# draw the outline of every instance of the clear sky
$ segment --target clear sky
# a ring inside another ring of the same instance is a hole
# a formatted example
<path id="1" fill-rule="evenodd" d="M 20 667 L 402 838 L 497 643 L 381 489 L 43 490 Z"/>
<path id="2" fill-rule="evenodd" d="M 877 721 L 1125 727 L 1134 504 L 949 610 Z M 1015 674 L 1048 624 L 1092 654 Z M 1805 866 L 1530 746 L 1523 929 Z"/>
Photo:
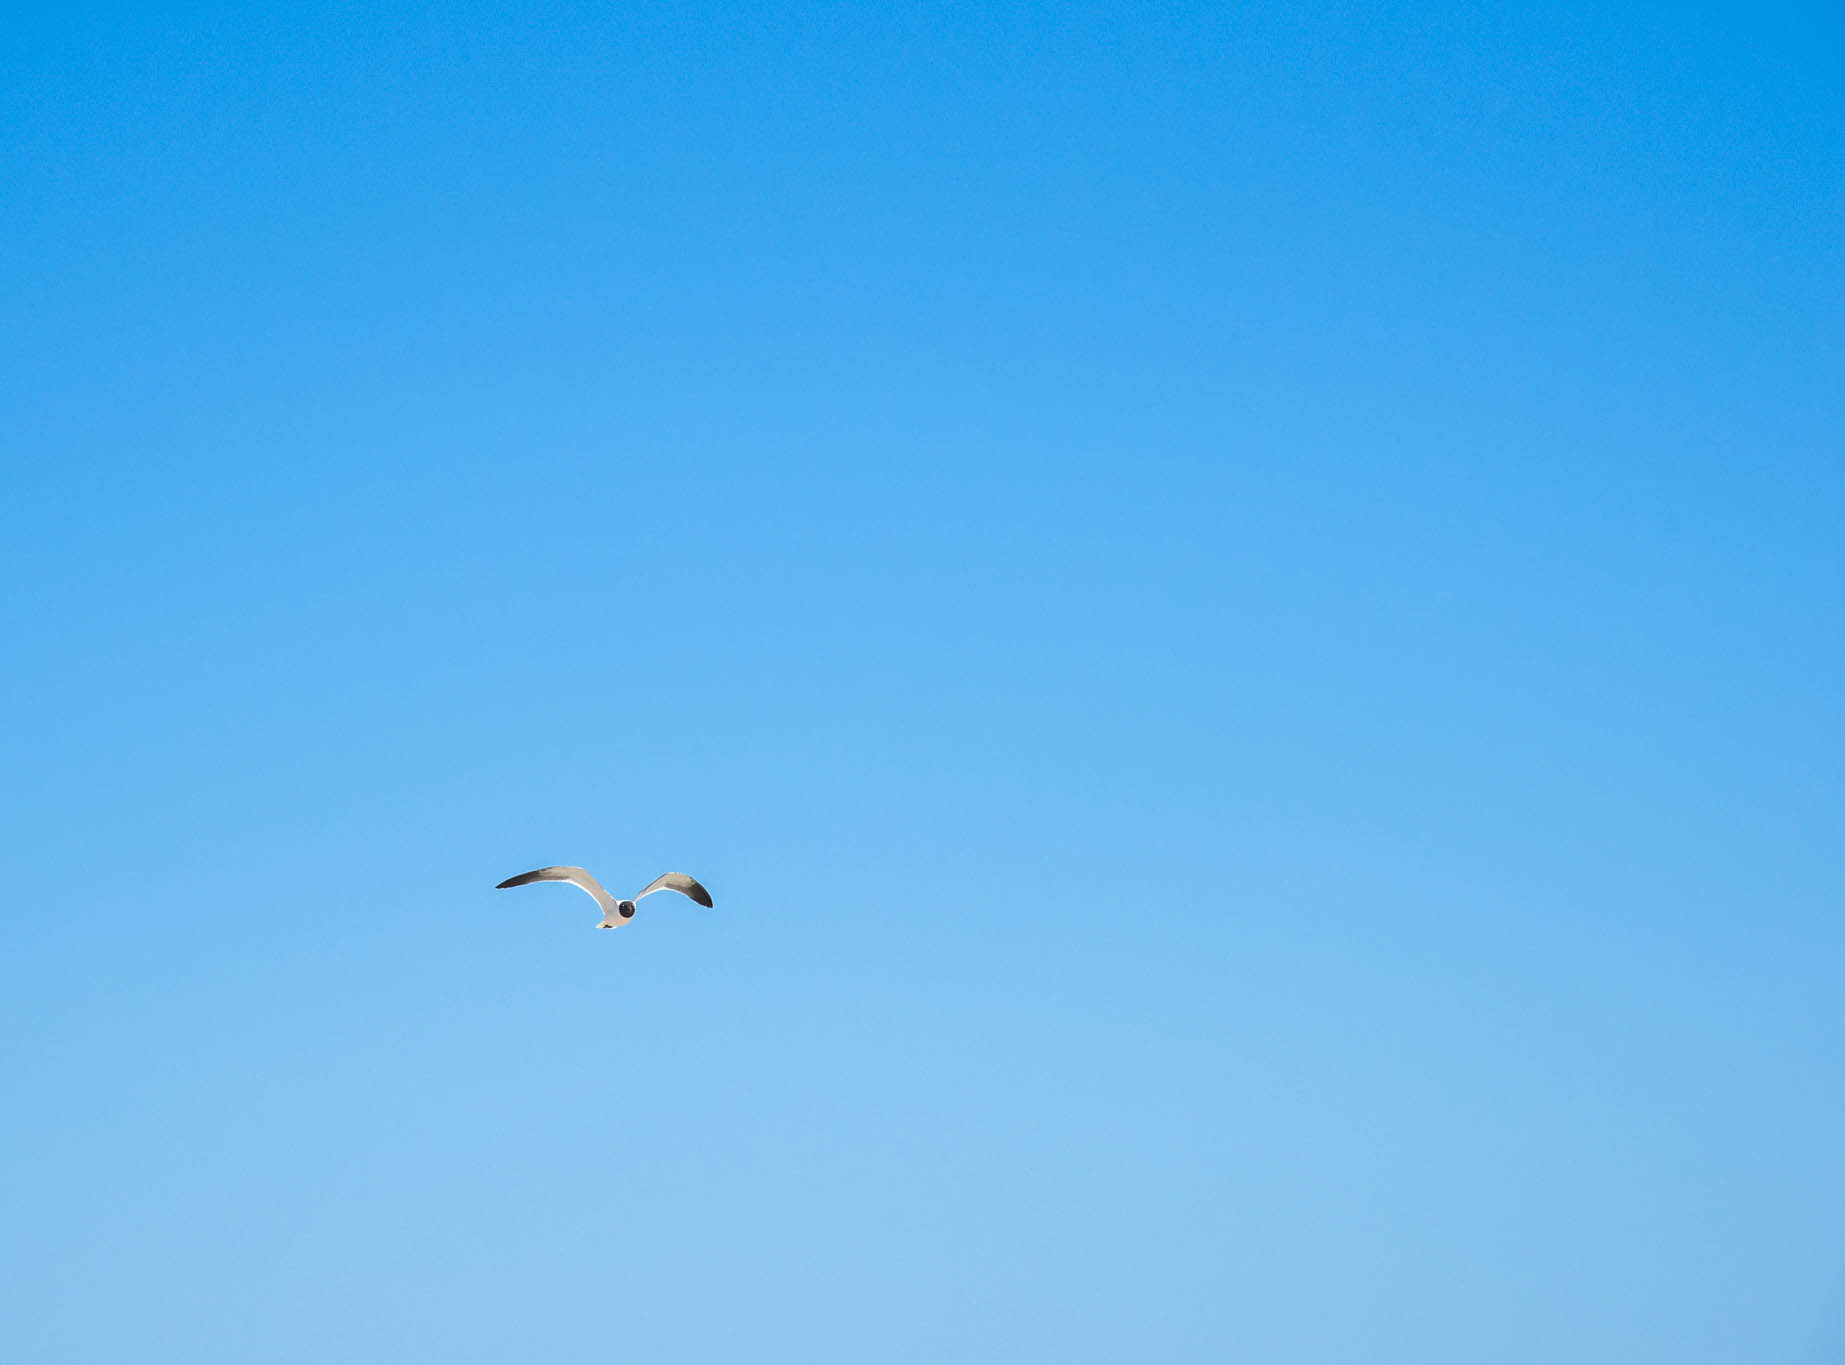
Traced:
<path id="1" fill-rule="evenodd" d="M 1831 1364 L 1845 1354 L 1845 23 L 1836 7 L 1565 4 L 21 6 L 0 19 L 0 437 L 5 462 L 0 691 L 0 1359 L 33 1365 L 456 1362 L 1261 1362 L 1265 1365 Z M 634 928 L 602 935 L 578 892 L 492 884 L 543 862 L 586 863 L 624 892 L 671 868 L 703 878 L 718 908 L 649 900 Z"/>

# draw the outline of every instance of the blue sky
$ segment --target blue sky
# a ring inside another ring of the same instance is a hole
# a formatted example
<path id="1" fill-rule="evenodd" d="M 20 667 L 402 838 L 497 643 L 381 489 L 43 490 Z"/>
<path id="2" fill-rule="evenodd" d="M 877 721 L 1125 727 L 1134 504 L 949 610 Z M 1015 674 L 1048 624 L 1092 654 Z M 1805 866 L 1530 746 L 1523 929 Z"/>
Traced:
<path id="1" fill-rule="evenodd" d="M 727 1361 L 1834 1362 L 1845 1349 L 1845 734 L 1842 21 L 1820 6 L 911 6 L 97 7 L 0 19 L 0 410 L 6 415 L 0 979 L 0 1357 L 61 1362 Z M 621 890 L 681 868 L 713 888 L 717 910 L 654 902 L 620 935 L 568 888 L 491 889 L 544 862 L 585 862 Z"/>

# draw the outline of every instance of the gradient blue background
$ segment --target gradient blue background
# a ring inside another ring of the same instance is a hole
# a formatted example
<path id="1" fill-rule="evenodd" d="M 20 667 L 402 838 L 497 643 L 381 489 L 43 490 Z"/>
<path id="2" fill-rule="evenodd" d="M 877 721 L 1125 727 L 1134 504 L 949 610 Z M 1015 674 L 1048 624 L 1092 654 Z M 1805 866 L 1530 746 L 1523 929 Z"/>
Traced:
<path id="1" fill-rule="evenodd" d="M 0 407 L 5 474 L 0 1093 L 0 1359 L 22 1362 L 1404 1362 L 1834 1362 L 1845 1357 L 1845 460 L 1845 27 L 1836 8 L 1561 6 L 295 6 L 83 8 L 0 19 Z M 619 935 L 565 887 L 495 893 L 501 877 L 550 861 L 587 863 L 624 891 L 671 867 L 703 877 L 719 908 L 653 902 Z"/>

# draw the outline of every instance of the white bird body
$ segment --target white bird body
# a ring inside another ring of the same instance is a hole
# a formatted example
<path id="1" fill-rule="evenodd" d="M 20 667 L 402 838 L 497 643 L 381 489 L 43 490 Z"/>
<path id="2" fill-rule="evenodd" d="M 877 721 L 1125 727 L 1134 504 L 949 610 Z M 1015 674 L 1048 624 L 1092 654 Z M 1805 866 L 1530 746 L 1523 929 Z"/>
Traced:
<path id="1" fill-rule="evenodd" d="M 592 897 L 604 914 L 597 928 L 604 929 L 627 927 L 636 915 L 638 900 L 661 889 L 675 891 L 708 908 L 713 905 L 710 895 L 694 878 L 678 873 L 667 873 L 653 881 L 632 899 L 616 899 L 585 868 L 574 866 L 549 866 L 510 878 L 497 885 L 496 889 L 506 889 L 544 881 L 563 882 L 575 886 Z"/>

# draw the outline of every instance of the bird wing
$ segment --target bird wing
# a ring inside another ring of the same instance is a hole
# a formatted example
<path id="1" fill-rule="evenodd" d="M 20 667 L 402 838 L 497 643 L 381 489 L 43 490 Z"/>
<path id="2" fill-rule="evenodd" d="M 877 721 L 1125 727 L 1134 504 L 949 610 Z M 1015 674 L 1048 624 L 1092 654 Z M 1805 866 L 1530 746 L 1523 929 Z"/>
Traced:
<path id="1" fill-rule="evenodd" d="M 668 873 L 656 879 L 634 898 L 637 900 L 659 890 L 669 890 L 677 892 L 708 908 L 713 907 L 713 901 L 708 891 L 694 879 L 684 874 Z"/>
<path id="2" fill-rule="evenodd" d="M 506 889 L 538 882 L 565 882 L 587 892 L 607 914 L 614 909 L 615 900 L 586 869 L 574 866 L 550 866 L 515 876 L 498 884 L 496 889 Z"/>

